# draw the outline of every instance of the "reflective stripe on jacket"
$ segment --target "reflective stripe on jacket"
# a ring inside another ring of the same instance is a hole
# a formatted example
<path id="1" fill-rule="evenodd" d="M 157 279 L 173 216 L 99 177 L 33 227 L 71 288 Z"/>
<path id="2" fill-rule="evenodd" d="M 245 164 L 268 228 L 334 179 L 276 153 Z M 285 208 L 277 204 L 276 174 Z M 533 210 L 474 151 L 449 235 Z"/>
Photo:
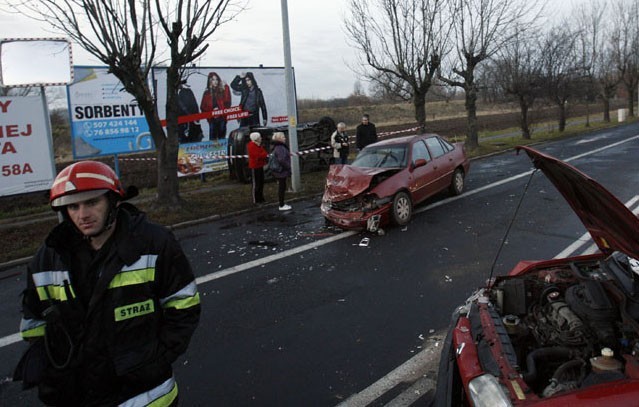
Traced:
<path id="1" fill-rule="evenodd" d="M 23 338 L 41 337 L 53 322 L 47 311 L 53 309 L 60 314 L 59 323 L 65 326 L 73 341 L 76 352 L 69 368 L 73 379 L 74 396 L 89 405 L 94 404 L 93 396 L 105 403 L 122 403 L 139 406 L 139 400 L 149 400 L 158 406 L 169 405 L 177 396 L 177 387 L 172 376 L 171 363 L 185 351 L 199 320 L 200 299 L 190 265 L 176 239 L 166 228 L 148 222 L 142 214 L 129 204 L 120 204 L 117 228 L 106 251 L 96 255 L 95 269 L 97 282 L 87 296 L 88 304 L 84 304 L 79 298 L 85 298 L 78 284 L 84 243 L 68 221 L 57 226 L 29 266 L 29 278 L 23 300 L 23 317 L 20 328 Z M 52 392 L 47 373 L 41 384 Z M 66 404 L 62 388 L 56 396 L 61 404 Z M 64 354 L 57 359 L 64 361 Z"/>

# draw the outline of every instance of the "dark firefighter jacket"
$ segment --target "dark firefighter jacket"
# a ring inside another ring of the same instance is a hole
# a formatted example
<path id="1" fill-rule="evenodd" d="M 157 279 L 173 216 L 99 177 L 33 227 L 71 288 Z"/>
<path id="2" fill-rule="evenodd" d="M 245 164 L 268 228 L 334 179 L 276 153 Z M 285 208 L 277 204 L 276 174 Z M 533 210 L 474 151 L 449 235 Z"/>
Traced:
<path id="1" fill-rule="evenodd" d="M 55 227 L 29 266 L 27 287 L 23 297 L 23 317 L 20 328 L 23 338 L 31 340 L 32 360 L 23 360 L 16 370 L 17 379 L 23 379 L 25 386 L 38 384 L 39 396 L 46 404 L 70 406 L 103 406 L 120 404 L 126 406 L 167 406 L 177 398 L 177 386 L 172 374 L 171 363 L 185 351 L 199 319 L 200 299 L 190 265 L 174 235 L 163 227 L 147 221 L 145 215 L 129 204 L 124 203 L 119 207 L 115 232 L 100 250 L 95 253 L 68 220 Z M 44 364 L 42 371 L 32 372 L 39 363 Z"/>

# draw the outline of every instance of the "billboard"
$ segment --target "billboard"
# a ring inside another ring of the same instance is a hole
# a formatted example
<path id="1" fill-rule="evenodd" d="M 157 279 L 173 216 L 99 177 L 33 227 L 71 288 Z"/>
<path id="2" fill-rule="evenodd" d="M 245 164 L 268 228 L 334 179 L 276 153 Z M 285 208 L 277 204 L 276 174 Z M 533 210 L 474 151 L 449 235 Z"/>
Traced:
<path id="1" fill-rule="evenodd" d="M 185 75 L 186 79 L 178 93 L 181 125 L 179 139 L 184 142 L 213 141 L 225 138 L 233 130 L 241 126 L 257 125 L 262 126 L 280 126 L 288 122 L 286 98 L 285 73 L 284 68 L 247 67 L 231 68 L 209 67 L 194 67 L 187 70 Z M 155 70 L 154 75 L 157 85 L 157 106 L 166 106 L 166 70 Z M 160 118 L 165 119 L 165 111 L 159 109 Z M 198 134 L 197 125 L 202 131 Z M 190 130 L 188 124 L 192 124 Z"/>
<path id="2" fill-rule="evenodd" d="M 154 146 L 145 117 L 132 95 L 124 91 L 121 82 L 113 75 L 108 73 L 108 67 L 92 67 L 74 66 L 74 81 L 67 89 L 72 135 L 73 157 L 77 159 L 100 156 L 149 151 L 154 150 Z"/>
<path id="3" fill-rule="evenodd" d="M 284 68 L 246 67 L 230 68 L 208 67 L 194 67 L 188 69 L 178 94 L 179 103 L 178 136 L 180 146 L 178 164 L 180 176 L 227 169 L 226 147 L 228 134 L 242 125 L 280 126 L 288 123 Z M 72 134 L 73 155 L 76 159 L 89 157 L 150 151 L 154 148 L 148 125 L 133 96 L 124 91 L 118 79 L 105 68 L 75 66 L 75 81 L 67 87 Z M 165 122 L 166 90 L 166 68 L 153 69 L 152 76 L 159 116 Z"/>
<path id="4" fill-rule="evenodd" d="M 41 96 L 25 96 L 23 97 L 0 97 L 0 196 L 19 194 L 45 190 L 49 189 L 55 176 L 53 167 L 51 145 L 47 131 L 46 115 Z"/>

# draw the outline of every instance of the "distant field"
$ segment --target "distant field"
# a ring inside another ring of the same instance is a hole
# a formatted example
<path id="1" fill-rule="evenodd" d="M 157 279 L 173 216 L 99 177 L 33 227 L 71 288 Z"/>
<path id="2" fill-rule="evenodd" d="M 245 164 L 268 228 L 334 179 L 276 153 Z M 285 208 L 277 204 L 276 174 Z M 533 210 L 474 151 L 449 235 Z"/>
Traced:
<path id="1" fill-rule="evenodd" d="M 391 126 L 402 124 L 415 123 L 414 106 L 410 103 L 396 103 L 392 104 L 386 104 L 329 108 L 300 109 L 298 113 L 299 123 L 318 121 L 320 117 L 329 116 L 337 122 L 342 121 L 352 128 L 359 124 L 362 114 L 368 113 L 376 126 Z M 447 118 L 465 116 L 464 101 L 460 100 L 446 102 L 429 102 L 426 106 L 427 122 Z M 483 104 L 477 108 L 480 115 L 511 112 L 517 109 L 509 104 L 495 105 L 487 105 Z"/>

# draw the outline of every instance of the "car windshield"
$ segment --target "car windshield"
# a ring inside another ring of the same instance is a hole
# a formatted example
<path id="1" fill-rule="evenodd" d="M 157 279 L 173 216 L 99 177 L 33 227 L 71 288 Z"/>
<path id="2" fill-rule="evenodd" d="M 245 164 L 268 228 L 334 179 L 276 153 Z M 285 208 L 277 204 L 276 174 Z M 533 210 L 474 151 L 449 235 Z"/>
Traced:
<path id="1" fill-rule="evenodd" d="M 406 167 L 407 159 L 407 145 L 394 145 L 390 146 L 368 147 L 362 150 L 357 156 L 351 165 L 356 167 L 377 168 L 389 168 Z"/>

